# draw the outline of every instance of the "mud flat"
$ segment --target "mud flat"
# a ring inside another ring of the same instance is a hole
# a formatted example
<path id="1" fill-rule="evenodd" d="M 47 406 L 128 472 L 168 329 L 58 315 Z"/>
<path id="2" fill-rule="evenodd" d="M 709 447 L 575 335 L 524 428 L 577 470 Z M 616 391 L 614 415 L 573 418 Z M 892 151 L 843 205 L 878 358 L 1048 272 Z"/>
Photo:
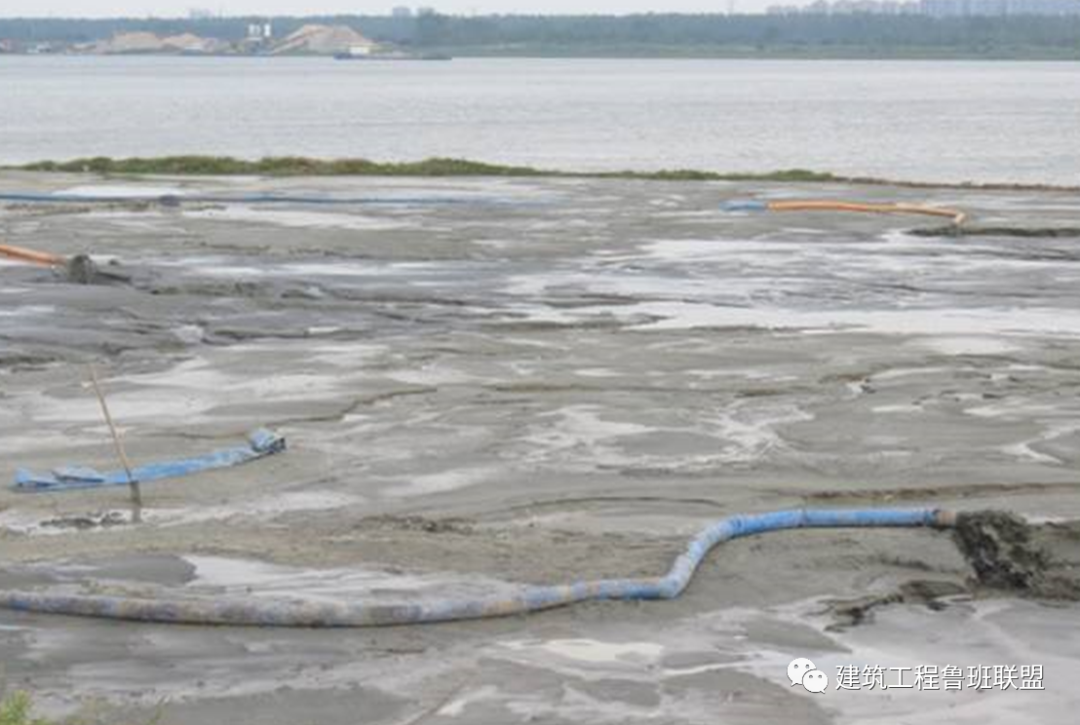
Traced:
<path id="1" fill-rule="evenodd" d="M 931 237 L 910 233 L 924 222 L 900 217 L 725 213 L 719 203 L 735 198 L 826 198 L 934 203 L 965 208 L 983 227 L 1080 227 L 1080 210 L 1068 193 L 605 180 L 125 179 L 6 172 L 0 190 L 113 196 L 113 203 L 0 204 L 0 236 L 8 243 L 64 254 L 89 253 L 127 282 L 71 285 L 48 270 L 0 262 L 0 482 L 10 482 L 17 466 L 116 465 L 82 364 L 96 361 L 136 462 L 221 448 L 261 424 L 287 435 L 289 453 L 239 468 L 144 486 L 147 525 L 126 525 L 123 489 L 36 496 L 0 491 L 0 587 L 398 600 L 590 577 L 659 574 L 698 527 L 726 515 L 804 506 L 924 506 L 1011 511 L 1031 518 L 1057 578 L 1073 579 L 1080 559 L 1080 490 L 1080 239 L 1066 235 Z M 666 723 L 1075 722 L 1072 691 L 1080 673 L 1079 609 L 1068 593 L 996 591 L 970 582 L 974 572 L 945 532 L 899 531 L 794 531 L 728 543 L 713 554 L 683 598 L 668 603 L 586 605 L 531 617 L 429 627 L 327 632 L 130 625 L 0 612 L 0 675 L 8 688 L 30 689 L 42 714 L 105 722 L 160 713 L 162 723 L 662 722 Z M 787 682 L 786 665 L 797 656 L 810 658 L 833 679 L 841 666 L 1043 666 L 1043 690 L 835 690 L 815 696 Z M 341 204 L 198 202 L 187 198 L 263 194 L 353 199 Z M 132 197 L 165 194 L 165 205 Z"/>

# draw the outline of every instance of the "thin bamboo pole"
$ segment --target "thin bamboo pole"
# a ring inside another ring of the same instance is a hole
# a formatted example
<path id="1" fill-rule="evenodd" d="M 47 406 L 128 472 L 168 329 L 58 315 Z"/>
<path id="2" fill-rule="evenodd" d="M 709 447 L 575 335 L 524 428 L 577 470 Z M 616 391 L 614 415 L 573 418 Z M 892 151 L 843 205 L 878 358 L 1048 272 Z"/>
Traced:
<path id="1" fill-rule="evenodd" d="M 112 436 L 116 452 L 127 475 L 130 491 L 133 523 L 141 523 L 142 517 L 142 500 L 140 486 L 132 472 L 133 468 L 125 450 L 120 432 L 115 425 L 102 388 L 94 366 L 92 363 L 88 365 L 91 382 L 99 402 L 104 417 Z"/>

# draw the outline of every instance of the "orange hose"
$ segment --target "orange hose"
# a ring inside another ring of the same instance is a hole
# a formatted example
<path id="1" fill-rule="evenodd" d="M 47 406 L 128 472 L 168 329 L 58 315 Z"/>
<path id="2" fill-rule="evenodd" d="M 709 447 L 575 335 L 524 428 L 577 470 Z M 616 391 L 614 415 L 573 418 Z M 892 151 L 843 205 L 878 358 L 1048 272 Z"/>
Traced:
<path id="1" fill-rule="evenodd" d="M 898 213 L 907 214 L 918 214 L 950 218 L 956 226 L 963 225 L 967 218 L 967 213 L 957 209 L 898 203 L 879 204 L 817 200 L 809 201 L 775 201 L 767 204 L 769 210 L 778 211 L 835 211 L 892 214 Z"/>
<path id="2" fill-rule="evenodd" d="M 66 259 L 61 256 L 45 252 L 41 252 L 15 246 L 0 244 L 0 256 L 24 262 L 46 266 L 62 266 L 66 263 Z"/>

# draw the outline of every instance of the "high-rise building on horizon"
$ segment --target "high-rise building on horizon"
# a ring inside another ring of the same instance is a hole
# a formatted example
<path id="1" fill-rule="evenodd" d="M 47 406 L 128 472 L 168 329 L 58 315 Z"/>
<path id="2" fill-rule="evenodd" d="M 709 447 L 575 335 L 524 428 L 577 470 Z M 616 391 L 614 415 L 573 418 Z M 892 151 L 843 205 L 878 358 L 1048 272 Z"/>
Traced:
<path id="1" fill-rule="evenodd" d="M 939 18 L 989 16 L 993 17 L 1014 16 L 1080 16 L 1080 0 L 855 0 L 817 0 L 807 6 L 773 6 L 768 9 L 769 14 L 805 14 L 828 15 L 871 14 L 898 15 L 919 15 Z"/>

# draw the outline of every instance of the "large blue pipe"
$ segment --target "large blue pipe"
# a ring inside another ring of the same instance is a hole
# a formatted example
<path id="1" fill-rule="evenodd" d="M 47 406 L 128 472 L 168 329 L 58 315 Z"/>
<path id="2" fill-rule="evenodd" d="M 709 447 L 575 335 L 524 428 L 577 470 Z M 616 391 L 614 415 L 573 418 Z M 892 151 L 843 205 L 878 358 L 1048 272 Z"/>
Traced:
<path id="1" fill-rule="evenodd" d="M 143 483 L 193 474 L 242 464 L 282 452 L 286 447 L 286 440 L 281 436 L 266 429 L 259 429 L 249 435 L 246 445 L 239 446 L 185 459 L 151 463 L 139 466 L 130 471 L 124 470 L 101 472 L 81 466 L 63 467 L 48 473 L 35 473 L 25 469 L 16 469 L 14 491 L 33 493 L 68 491 L 111 486 L 127 486 L 133 481 Z"/>
<path id="2" fill-rule="evenodd" d="M 443 600 L 433 602 L 371 605 L 358 603 L 219 599 L 113 597 L 100 595 L 70 595 L 12 591 L 0 593 L 0 607 L 19 611 L 174 624 L 299 627 L 361 627 L 418 624 L 499 617 L 534 612 L 590 600 L 673 600 L 686 589 L 705 556 L 722 541 L 773 531 L 801 528 L 890 527 L 952 527 L 955 515 L 935 509 L 859 509 L 855 510 L 796 510 L 728 517 L 708 526 L 692 539 L 665 576 L 655 578 L 591 580 L 551 586 L 524 586 L 517 595 Z"/>

